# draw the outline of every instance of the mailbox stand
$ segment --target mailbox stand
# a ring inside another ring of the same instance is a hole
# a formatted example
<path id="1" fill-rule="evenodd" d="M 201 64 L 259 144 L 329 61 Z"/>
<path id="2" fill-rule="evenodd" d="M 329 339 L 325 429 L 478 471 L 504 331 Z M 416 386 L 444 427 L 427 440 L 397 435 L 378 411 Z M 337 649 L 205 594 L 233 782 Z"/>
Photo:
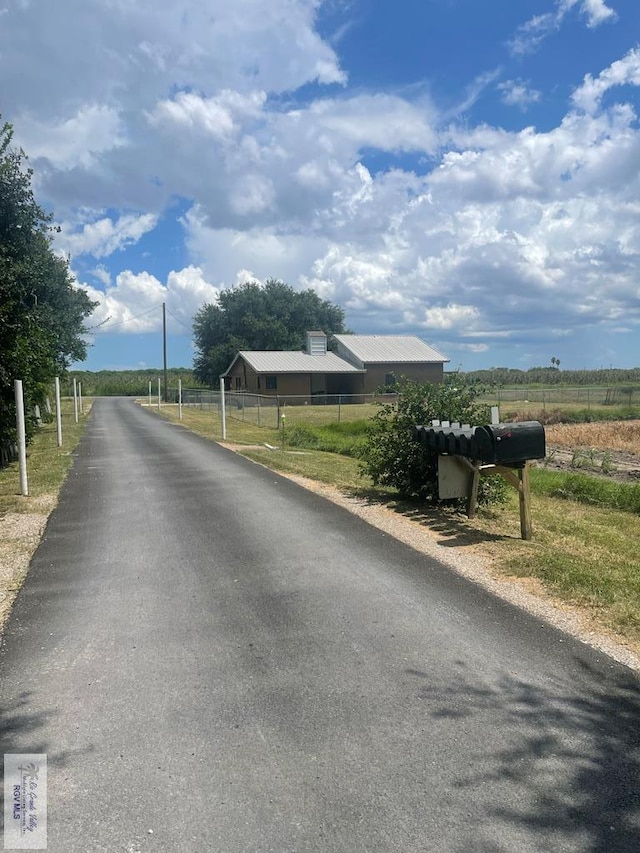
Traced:
<path id="1" fill-rule="evenodd" d="M 471 481 L 468 495 L 467 508 L 467 516 L 470 520 L 475 517 L 477 509 L 477 497 L 480 478 L 480 474 L 499 474 L 506 482 L 517 490 L 519 495 L 521 538 L 526 541 L 532 541 L 532 524 L 530 492 L 529 461 L 524 462 L 523 466 L 515 469 L 493 464 L 479 464 L 461 456 L 456 457 L 467 466 L 471 473 Z"/>
<path id="2" fill-rule="evenodd" d="M 433 421 L 431 427 L 416 426 L 416 437 L 424 447 L 436 452 L 439 457 L 450 456 L 457 458 L 470 472 L 470 480 L 466 491 L 467 503 L 467 517 L 472 518 L 476 515 L 478 489 L 481 474 L 497 474 L 518 491 L 519 497 L 521 536 L 524 541 L 532 540 L 532 531 L 529 466 L 532 459 L 544 458 L 546 451 L 543 425 L 535 421 L 518 423 L 500 424 L 472 427 L 455 424 L 441 425 L 439 421 Z"/>

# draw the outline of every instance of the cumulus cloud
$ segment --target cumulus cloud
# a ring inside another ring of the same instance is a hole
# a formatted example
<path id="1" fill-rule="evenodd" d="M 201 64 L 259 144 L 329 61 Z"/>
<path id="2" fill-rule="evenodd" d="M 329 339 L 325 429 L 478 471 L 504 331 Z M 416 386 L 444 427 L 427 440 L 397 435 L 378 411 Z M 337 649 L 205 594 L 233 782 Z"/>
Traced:
<path id="1" fill-rule="evenodd" d="M 585 76 L 583 84 L 573 95 L 572 100 L 576 106 L 590 113 L 594 113 L 600 106 L 603 96 L 612 88 L 628 84 L 636 86 L 640 86 L 640 49 L 636 48 L 628 52 L 625 57 L 615 62 L 595 78 L 589 74 Z"/>
<path id="2" fill-rule="evenodd" d="M 215 302 L 220 291 L 204 278 L 201 268 L 190 266 L 178 271 L 170 271 L 165 284 L 147 272 L 137 273 L 127 270 L 119 273 L 114 284 L 108 283 L 104 291 L 82 282 L 78 283 L 98 305 L 91 318 L 91 327 L 96 335 L 114 332 L 125 334 L 147 333 L 159 331 L 162 327 L 161 305 L 165 303 L 168 311 L 167 323 L 170 330 L 182 334 L 191 328 L 193 315 L 206 302 Z"/>
<path id="3" fill-rule="evenodd" d="M 96 258 L 104 258 L 137 242 L 142 236 L 155 228 L 158 217 L 153 214 L 130 214 L 121 216 L 116 220 L 106 217 L 79 225 L 66 222 L 60 224 L 60 232 L 56 238 L 56 247 L 65 254 L 76 256 L 89 254 Z"/>
<path id="4" fill-rule="evenodd" d="M 424 94 L 343 90 L 346 78 L 333 48 L 314 31 L 315 0 L 247 0 L 237 3 L 155 0 L 64 0 L 75 30 L 66 34 L 51 4 L 12 9 L 2 17 L 14 27 L 0 30 L 0 68 L 20 139 L 39 161 L 40 186 L 64 213 L 57 246 L 92 267 L 95 287 L 85 285 L 100 304 L 95 317 L 105 331 L 157 331 L 162 301 L 187 327 L 202 302 L 214 300 L 222 287 L 275 276 L 342 305 L 354 330 L 419 332 L 445 351 L 452 341 L 472 352 L 483 352 L 497 341 L 568 336 L 603 322 L 616 329 L 635 329 L 640 322 L 637 270 L 640 260 L 640 131 L 630 98 L 612 105 L 606 95 L 616 87 L 640 85 L 638 50 L 582 81 L 561 119 L 544 130 L 524 126 L 512 131 L 458 117 L 483 95 L 496 97 L 496 70 L 476 77 L 454 110 L 443 112 Z M 106 262 L 156 228 L 161 211 L 177 197 L 184 200 L 184 238 L 190 264 L 169 273 L 164 281 L 146 272 L 108 270 Z M 601 0 L 558 0 L 552 11 L 527 21 L 519 33 L 523 52 L 558 28 L 572 9 L 592 28 L 614 18 L 612 9 Z M 516 77 L 498 85 L 503 102 L 524 109 L 542 97 L 530 81 Z M 26 58 L 41 48 L 44 60 L 59 68 L 48 96 Z M 23 33 L 32 33 L 28 50 Z"/>

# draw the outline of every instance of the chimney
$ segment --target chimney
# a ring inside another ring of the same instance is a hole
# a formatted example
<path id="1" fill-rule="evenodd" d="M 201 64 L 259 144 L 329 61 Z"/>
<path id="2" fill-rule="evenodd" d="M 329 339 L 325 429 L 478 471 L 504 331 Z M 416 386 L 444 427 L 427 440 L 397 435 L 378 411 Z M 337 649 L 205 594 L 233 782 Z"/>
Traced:
<path id="1" fill-rule="evenodd" d="M 327 337 L 325 333 L 321 331 L 307 331 L 307 354 L 314 356 L 324 356 L 327 352 Z"/>

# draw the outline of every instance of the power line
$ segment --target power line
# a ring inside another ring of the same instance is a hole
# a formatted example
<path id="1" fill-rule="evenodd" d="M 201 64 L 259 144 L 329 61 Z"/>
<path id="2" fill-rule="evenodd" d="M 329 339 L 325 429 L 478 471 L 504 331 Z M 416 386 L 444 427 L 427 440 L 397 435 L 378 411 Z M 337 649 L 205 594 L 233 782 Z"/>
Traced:
<path id="1" fill-rule="evenodd" d="M 171 317 L 175 320 L 186 329 L 191 334 L 193 330 L 190 328 L 183 322 L 168 308 L 167 309 L 166 308 L 168 314 L 169 313 Z"/>
<path id="2" fill-rule="evenodd" d="M 160 306 L 156 306 L 134 317 L 128 318 L 128 319 L 109 324 L 99 325 L 99 328 L 103 329 L 108 328 L 112 328 L 126 324 L 132 322 L 145 316 L 157 310 Z"/>

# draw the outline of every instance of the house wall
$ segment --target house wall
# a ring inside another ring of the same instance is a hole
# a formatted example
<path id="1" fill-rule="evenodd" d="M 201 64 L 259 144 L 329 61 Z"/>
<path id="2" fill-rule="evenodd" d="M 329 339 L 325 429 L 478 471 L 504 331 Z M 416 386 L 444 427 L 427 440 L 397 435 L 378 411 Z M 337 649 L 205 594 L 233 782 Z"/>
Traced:
<path id="1" fill-rule="evenodd" d="M 439 363 L 408 364 L 404 363 L 389 363 L 385 364 L 365 365 L 366 370 L 365 381 L 366 393 L 372 393 L 380 387 L 385 385 L 387 374 L 393 373 L 398 381 L 403 376 L 420 383 L 431 383 L 435 384 L 443 382 L 443 364 Z"/>

